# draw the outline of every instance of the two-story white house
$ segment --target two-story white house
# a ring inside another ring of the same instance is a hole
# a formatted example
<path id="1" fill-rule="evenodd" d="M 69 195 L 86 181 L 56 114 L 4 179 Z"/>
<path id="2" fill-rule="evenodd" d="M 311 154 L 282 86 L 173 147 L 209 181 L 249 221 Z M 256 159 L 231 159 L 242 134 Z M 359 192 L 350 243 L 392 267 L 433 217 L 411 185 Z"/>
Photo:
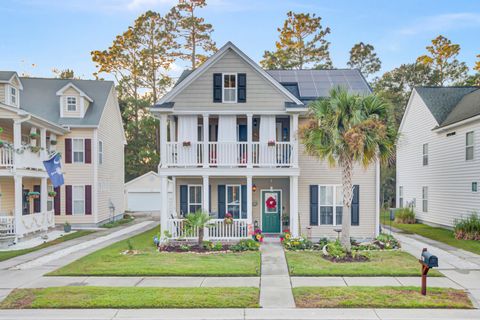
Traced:
<path id="1" fill-rule="evenodd" d="M 160 119 L 161 157 L 159 168 L 162 194 L 161 227 L 173 238 L 183 238 L 183 219 L 187 214 L 200 209 L 213 215 L 214 226 L 205 231 L 210 240 L 223 240 L 245 238 L 257 227 L 267 234 L 277 234 L 289 228 L 294 236 L 303 235 L 313 238 L 338 236 L 335 231 L 341 225 L 342 209 L 341 171 L 305 154 L 297 134 L 299 126 L 304 122 L 308 103 L 315 99 L 327 97 L 330 89 L 335 86 L 343 86 L 356 93 L 370 94 L 370 88 L 358 70 L 264 70 L 229 41 L 196 70 L 184 72 L 176 84 L 150 111 Z M 354 173 L 355 194 L 352 211 L 352 237 L 373 238 L 378 230 L 379 167 L 374 165 L 366 169 L 357 166 Z M 166 191 L 168 178 L 175 186 L 173 205 L 169 205 Z M 234 219 L 233 224 L 226 224 L 224 217 L 230 213 Z"/>
<path id="2" fill-rule="evenodd" d="M 414 89 L 410 97 L 399 131 L 400 136 L 397 148 L 397 207 L 412 206 L 419 220 L 427 223 L 449 227 L 453 226 L 455 220 L 469 215 L 474 212 L 480 213 L 480 192 L 478 184 L 480 183 L 480 87 L 420 87 Z"/>
<path id="3" fill-rule="evenodd" d="M 0 126 L 3 130 L 0 135 L 0 238 L 21 238 L 38 231 L 47 229 L 55 224 L 67 222 L 73 225 L 92 226 L 97 225 L 115 216 L 121 216 L 124 211 L 123 193 L 124 177 L 124 164 L 123 149 L 125 141 L 121 116 L 113 82 L 107 81 L 56 79 L 19 77 L 17 73 L 12 71 L 0 71 Z M 55 150 L 61 153 L 65 184 L 53 190 L 42 161 L 47 159 Z"/>

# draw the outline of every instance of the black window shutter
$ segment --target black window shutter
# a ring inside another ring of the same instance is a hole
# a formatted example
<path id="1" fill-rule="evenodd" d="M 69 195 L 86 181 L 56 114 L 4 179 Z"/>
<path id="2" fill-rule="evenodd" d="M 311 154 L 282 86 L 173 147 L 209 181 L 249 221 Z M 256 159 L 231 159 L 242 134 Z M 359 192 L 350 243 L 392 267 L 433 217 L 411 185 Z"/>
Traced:
<path id="1" fill-rule="evenodd" d="M 359 185 L 354 185 L 353 191 L 353 195 L 351 207 L 351 225 L 354 226 L 358 226 L 359 224 L 359 206 L 360 202 L 359 191 Z"/>
<path id="2" fill-rule="evenodd" d="M 180 185 L 180 215 L 183 217 L 187 215 L 188 213 L 188 186 L 186 185 Z"/>
<path id="3" fill-rule="evenodd" d="M 225 216 L 226 211 L 225 194 L 226 190 L 225 189 L 225 185 L 218 185 L 218 193 L 217 191 L 218 199 L 218 218 L 223 219 Z"/>
<path id="4" fill-rule="evenodd" d="M 237 90 L 238 92 L 237 99 L 238 103 L 245 103 L 247 99 L 247 95 L 246 90 L 247 90 L 246 85 L 246 74 L 244 73 L 239 73 L 238 76 L 238 86 Z"/>
<path id="5" fill-rule="evenodd" d="M 34 209 L 34 213 L 38 213 L 41 212 L 41 198 L 39 198 L 44 195 L 40 195 L 40 197 L 36 198 L 34 199 L 33 204 Z M 40 185 L 34 185 L 33 187 L 33 191 L 41 193 L 41 189 Z"/>
<path id="6" fill-rule="evenodd" d="M 310 185 L 310 225 L 313 226 L 317 226 L 318 224 L 318 185 Z"/>
<path id="7" fill-rule="evenodd" d="M 214 73 L 213 76 L 213 102 L 222 102 L 222 74 L 220 73 Z"/>
<path id="8" fill-rule="evenodd" d="M 247 217 L 247 190 L 246 185 L 241 185 L 241 206 L 242 208 L 241 213 L 241 217 L 242 219 L 246 219 Z"/>

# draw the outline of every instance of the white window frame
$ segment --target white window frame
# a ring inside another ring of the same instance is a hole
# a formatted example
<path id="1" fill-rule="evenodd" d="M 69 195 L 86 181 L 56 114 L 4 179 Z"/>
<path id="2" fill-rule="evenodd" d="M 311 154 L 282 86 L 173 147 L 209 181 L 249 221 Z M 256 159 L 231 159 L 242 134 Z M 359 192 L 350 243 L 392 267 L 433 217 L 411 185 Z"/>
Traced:
<path id="1" fill-rule="evenodd" d="M 404 188 L 403 186 L 399 186 L 399 191 L 398 189 L 399 195 L 399 207 L 402 208 L 403 208 L 404 204 Z"/>
<path id="2" fill-rule="evenodd" d="M 15 106 L 19 105 L 18 104 L 18 89 L 16 87 L 12 86 L 10 86 L 10 90 L 9 94 L 10 98 L 10 103 Z"/>
<path id="3" fill-rule="evenodd" d="M 79 163 L 77 164 L 85 163 L 85 139 L 83 138 L 72 138 L 72 156 L 71 154 L 72 159 L 72 163 Z M 75 148 L 75 144 L 74 142 L 75 140 L 82 141 L 82 150 L 76 150 Z M 76 161 L 75 158 L 75 152 L 82 153 L 82 161 Z"/>
<path id="4" fill-rule="evenodd" d="M 47 211 L 51 211 L 54 210 L 54 197 L 47 196 Z M 47 193 L 55 191 L 53 185 L 48 185 L 47 188 Z"/>
<path id="5" fill-rule="evenodd" d="M 476 193 L 478 192 L 478 182 L 474 181 L 471 184 L 471 192 Z"/>
<path id="6" fill-rule="evenodd" d="M 195 213 L 196 209 L 195 211 L 191 211 L 190 208 L 190 206 L 197 206 L 201 207 L 198 209 L 202 210 L 203 206 L 203 202 L 202 204 L 203 198 L 203 185 L 199 184 L 191 184 L 187 185 L 187 213 L 185 214 Z M 199 202 L 190 202 L 190 196 L 191 188 L 200 188 L 200 192 L 201 192 Z"/>
<path id="7" fill-rule="evenodd" d="M 98 163 L 99 165 L 103 164 L 104 151 L 103 149 L 104 147 L 103 142 L 102 140 L 98 140 Z"/>
<path id="8" fill-rule="evenodd" d="M 239 214 L 238 219 L 241 219 L 242 217 L 242 198 L 241 189 L 242 189 L 240 184 L 228 184 L 224 187 L 226 188 L 225 193 L 225 205 L 226 213 L 230 212 L 229 211 L 229 206 L 238 206 L 238 212 Z M 235 188 L 233 187 L 238 187 L 238 193 L 239 197 L 238 204 L 231 202 L 233 203 L 229 203 L 228 200 L 229 188 Z"/>
<path id="9" fill-rule="evenodd" d="M 422 212 L 427 213 L 428 211 L 428 186 L 422 186 Z"/>
<path id="10" fill-rule="evenodd" d="M 341 225 L 341 223 L 337 224 L 337 217 L 336 211 L 337 213 L 337 207 L 338 207 L 342 208 L 342 218 L 343 216 L 343 195 L 339 198 L 341 198 L 341 204 L 340 206 L 337 202 L 337 188 L 339 188 L 342 192 L 343 193 L 342 185 L 328 184 L 321 184 L 323 185 L 318 185 L 318 220 L 319 226 L 336 226 Z M 321 188 L 323 187 L 327 187 L 325 188 L 332 187 L 332 192 L 333 194 L 332 205 L 323 205 L 321 202 Z M 332 207 L 332 214 L 333 216 L 332 220 L 332 224 L 322 224 L 321 217 L 321 208 L 324 207 Z"/>
<path id="11" fill-rule="evenodd" d="M 465 160 L 467 161 L 471 161 L 475 159 L 475 147 L 474 149 L 475 143 L 475 138 L 474 131 L 470 131 L 466 133 L 465 138 Z M 470 160 L 468 157 L 468 150 L 472 149 L 472 157 Z M 468 137 L 471 133 L 472 139 L 472 141 L 470 145 L 468 142 Z"/>
<path id="12" fill-rule="evenodd" d="M 77 110 L 77 108 L 78 100 L 76 96 L 67 96 L 66 99 L 66 111 L 69 112 L 76 112 Z M 73 103 L 69 102 L 69 99 L 74 99 L 75 103 Z M 74 106 L 75 108 L 72 110 L 71 111 L 70 106 Z"/>
<path id="13" fill-rule="evenodd" d="M 429 162 L 429 145 L 428 143 L 424 143 L 422 147 L 423 159 L 423 166 L 428 166 Z"/>
<path id="14" fill-rule="evenodd" d="M 222 103 L 237 103 L 238 99 L 238 77 L 237 73 L 222 73 Z M 235 87 L 231 88 L 225 88 L 225 76 L 233 76 L 231 75 L 235 76 Z M 225 90 L 233 90 L 234 92 L 235 99 L 232 101 L 226 101 L 225 98 Z"/>
<path id="15" fill-rule="evenodd" d="M 72 215 L 85 215 L 86 208 L 85 197 L 85 185 L 72 185 Z M 82 202 L 83 204 L 83 211 L 79 212 L 76 212 L 76 209 L 75 202 Z M 82 188 L 83 190 L 83 196 L 80 200 L 77 196 L 75 190 L 78 188 Z"/>

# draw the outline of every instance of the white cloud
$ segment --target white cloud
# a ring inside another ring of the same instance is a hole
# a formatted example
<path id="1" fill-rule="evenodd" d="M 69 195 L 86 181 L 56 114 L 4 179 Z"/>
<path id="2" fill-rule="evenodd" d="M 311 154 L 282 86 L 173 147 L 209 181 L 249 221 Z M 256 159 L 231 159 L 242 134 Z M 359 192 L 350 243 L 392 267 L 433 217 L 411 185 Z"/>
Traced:
<path id="1" fill-rule="evenodd" d="M 480 26 L 480 14 L 474 13 L 449 13 L 421 18 L 410 25 L 400 29 L 398 33 L 401 35 L 416 35 L 421 33 L 438 32 L 444 32 L 448 30 L 456 29 L 460 29 L 478 26 Z"/>

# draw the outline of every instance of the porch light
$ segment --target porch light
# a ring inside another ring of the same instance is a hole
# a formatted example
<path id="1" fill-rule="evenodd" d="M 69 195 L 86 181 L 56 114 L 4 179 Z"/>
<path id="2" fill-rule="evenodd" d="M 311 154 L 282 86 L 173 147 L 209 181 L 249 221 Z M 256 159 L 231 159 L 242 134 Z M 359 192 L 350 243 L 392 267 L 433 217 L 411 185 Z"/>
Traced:
<path id="1" fill-rule="evenodd" d="M 257 191 L 257 187 L 256 184 L 253 184 L 252 187 L 252 191 L 255 192 Z"/>

